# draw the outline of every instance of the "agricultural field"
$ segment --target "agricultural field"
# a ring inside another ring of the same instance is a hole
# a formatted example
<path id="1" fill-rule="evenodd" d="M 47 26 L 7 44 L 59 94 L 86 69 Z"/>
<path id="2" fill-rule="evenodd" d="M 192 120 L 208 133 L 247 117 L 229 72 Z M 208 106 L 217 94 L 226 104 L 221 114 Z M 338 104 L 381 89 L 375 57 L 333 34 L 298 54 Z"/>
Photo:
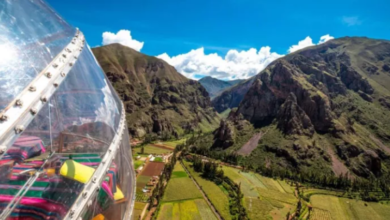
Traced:
<path id="1" fill-rule="evenodd" d="M 172 152 L 173 149 L 168 148 L 164 148 L 149 144 L 143 147 L 144 149 L 144 154 L 152 154 L 157 155 L 166 154 Z M 139 147 L 141 148 L 136 148 L 136 152 L 139 153 L 141 153 L 141 149 L 143 148 Z"/>
<path id="2" fill-rule="evenodd" d="M 139 202 L 147 202 L 150 196 L 146 193 L 142 192 L 142 190 L 153 176 L 159 176 L 164 168 L 165 164 L 160 162 L 149 162 L 146 166 L 138 176 L 136 180 L 136 201 Z"/>
<path id="3" fill-rule="evenodd" d="M 205 179 L 201 177 L 199 173 L 195 172 L 191 166 L 191 163 L 185 161 L 183 162 L 193 177 L 202 188 L 205 193 L 210 200 L 211 202 L 220 214 L 225 220 L 230 220 L 231 218 L 229 207 L 229 197 L 227 191 L 222 188 L 221 188 L 213 182 Z"/>
<path id="4" fill-rule="evenodd" d="M 202 198 L 202 194 L 201 193 L 193 182 L 188 176 L 183 176 L 185 177 L 172 178 L 170 179 L 167 187 L 164 194 L 163 201 L 167 202 L 169 201 L 186 200 L 191 199 Z"/>
<path id="5" fill-rule="evenodd" d="M 180 163 L 176 163 L 173 172 L 172 176 L 165 191 L 163 199 L 159 210 L 157 219 L 160 220 L 171 219 L 190 220 L 194 219 L 205 220 L 215 220 L 217 219 L 211 209 L 203 198 L 202 194 L 196 186 L 194 182 L 190 179 L 184 169 Z"/>
<path id="6" fill-rule="evenodd" d="M 135 220 L 140 219 L 140 215 L 141 215 L 143 210 L 147 204 L 145 203 L 139 202 L 135 202 L 134 206 L 133 217 L 134 215 L 133 219 Z"/>
<path id="7" fill-rule="evenodd" d="M 160 162 L 149 162 L 143 170 L 140 175 L 143 176 L 148 176 L 150 177 L 155 176 L 159 176 L 162 172 L 164 168 L 165 164 Z"/>
<path id="8" fill-rule="evenodd" d="M 354 219 L 358 220 L 373 219 L 377 219 L 381 220 L 390 219 L 390 205 L 388 204 L 375 203 L 371 202 L 366 202 L 359 200 L 355 200 L 328 195 L 312 195 L 311 198 L 311 202 L 314 210 L 312 215 L 313 217 L 312 219 L 330 219 L 335 220 Z M 324 214 L 324 212 L 328 212 L 329 214 Z M 321 218 L 316 216 L 322 216 Z"/>
<path id="9" fill-rule="evenodd" d="M 183 139 L 171 141 L 167 141 L 162 143 L 164 145 L 168 147 L 171 147 L 173 149 L 179 144 L 183 144 L 186 140 L 186 138 L 183 138 Z"/>
<path id="10" fill-rule="evenodd" d="M 292 187 L 287 182 L 261 176 L 261 175 L 250 172 L 242 172 L 241 170 L 231 167 L 223 166 L 224 174 L 238 184 L 241 184 L 241 189 L 244 195 L 244 205 L 246 208 L 250 219 L 284 219 L 288 212 L 291 212 L 296 208 L 297 200 L 293 193 L 294 191 Z"/>
<path id="11" fill-rule="evenodd" d="M 215 220 L 217 219 L 208 205 L 203 199 L 196 199 L 194 200 L 188 200 L 179 202 L 169 203 L 163 203 L 160 209 L 157 219 L 160 220 L 176 219 L 185 220 L 191 220 L 195 219 L 204 220 Z"/>

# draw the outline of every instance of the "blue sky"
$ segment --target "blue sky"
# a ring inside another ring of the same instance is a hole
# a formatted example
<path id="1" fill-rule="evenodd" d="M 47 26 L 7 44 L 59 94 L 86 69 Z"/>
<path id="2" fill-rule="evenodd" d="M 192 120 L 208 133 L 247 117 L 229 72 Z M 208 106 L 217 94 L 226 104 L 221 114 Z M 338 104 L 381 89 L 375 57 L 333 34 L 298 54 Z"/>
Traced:
<path id="1" fill-rule="evenodd" d="M 223 0 L 179 0 L 175 1 L 153 0 L 70 0 L 65 1 L 47 0 L 50 5 L 72 25 L 80 28 L 86 36 L 90 46 L 102 45 L 102 32 L 109 32 L 116 33 L 120 30 L 130 30 L 132 38 L 144 43 L 141 52 L 155 56 L 166 53 L 171 57 L 202 48 L 205 55 L 215 53 L 224 58 L 229 50 L 246 51 L 252 48 L 259 49 L 265 46 L 271 47 L 271 51 L 281 55 L 286 54 L 289 48 L 309 36 L 314 43 L 318 42 L 321 36 L 328 34 L 336 38 L 346 36 L 364 36 L 380 39 L 390 39 L 390 1 L 382 0 L 360 1 L 361 0 L 295 1 Z"/>

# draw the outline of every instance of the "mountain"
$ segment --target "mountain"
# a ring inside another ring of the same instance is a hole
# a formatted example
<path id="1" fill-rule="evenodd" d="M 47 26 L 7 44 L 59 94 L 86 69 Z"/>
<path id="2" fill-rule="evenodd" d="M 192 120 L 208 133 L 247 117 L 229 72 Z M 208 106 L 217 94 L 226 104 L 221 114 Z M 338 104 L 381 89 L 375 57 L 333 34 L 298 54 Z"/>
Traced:
<path id="1" fill-rule="evenodd" d="M 207 77 L 203 77 L 203 78 L 199 80 L 199 83 L 206 89 L 209 94 L 211 98 L 213 98 L 217 95 L 224 90 L 237 84 L 245 80 L 239 80 L 225 81 L 221 80 L 208 76 Z"/>
<path id="2" fill-rule="evenodd" d="M 372 176 L 379 177 L 389 172 L 390 166 L 390 41 L 353 37 L 345 37 L 307 48 L 288 55 L 275 61 L 251 80 L 253 81 L 236 110 L 231 112 L 227 122 L 221 122 L 220 126 L 214 133 L 214 149 L 231 149 L 243 152 L 239 149 L 245 141 L 249 142 L 256 136 L 256 144 L 246 148 L 243 154 L 246 158 L 246 163 L 255 166 L 277 166 L 300 171 L 346 174 L 352 178 L 357 177 L 368 178 Z M 248 84 L 241 83 L 220 95 L 212 102 L 221 104 L 218 100 L 241 91 L 245 91 Z M 246 125 L 243 121 L 249 121 L 251 125 Z"/>
<path id="3" fill-rule="evenodd" d="M 219 118 L 211 105 L 210 99 L 207 92 L 199 82 L 188 79 L 179 73 L 171 66 L 164 61 L 160 59 L 140 53 L 128 47 L 123 46 L 119 44 L 113 44 L 102 47 L 93 48 L 93 52 L 108 78 L 124 103 L 127 115 L 128 128 L 131 135 L 135 137 L 142 137 L 147 134 L 154 133 L 161 135 L 172 135 L 177 136 L 195 130 L 209 131 L 218 126 Z"/>
<path id="4" fill-rule="evenodd" d="M 238 106 L 250 88 L 255 78 L 256 77 L 251 78 L 243 81 L 227 89 L 220 93 L 215 97 L 213 98 L 212 103 L 212 104 L 216 110 L 220 113 L 228 109 L 233 109 L 231 108 L 239 107 Z"/>

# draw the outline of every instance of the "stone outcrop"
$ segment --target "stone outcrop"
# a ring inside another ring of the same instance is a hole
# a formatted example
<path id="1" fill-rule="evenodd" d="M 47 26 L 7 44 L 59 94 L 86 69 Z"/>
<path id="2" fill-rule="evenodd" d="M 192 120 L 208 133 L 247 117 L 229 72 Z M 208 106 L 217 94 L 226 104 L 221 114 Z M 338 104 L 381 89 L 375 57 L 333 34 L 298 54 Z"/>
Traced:
<path id="1" fill-rule="evenodd" d="M 314 127 L 312 124 L 310 119 L 302 109 L 298 105 L 296 96 L 292 92 L 290 94 L 284 103 L 279 111 L 277 118 L 278 118 L 278 128 L 284 132 L 284 133 L 289 135 L 293 134 L 313 136 L 314 132 Z"/>

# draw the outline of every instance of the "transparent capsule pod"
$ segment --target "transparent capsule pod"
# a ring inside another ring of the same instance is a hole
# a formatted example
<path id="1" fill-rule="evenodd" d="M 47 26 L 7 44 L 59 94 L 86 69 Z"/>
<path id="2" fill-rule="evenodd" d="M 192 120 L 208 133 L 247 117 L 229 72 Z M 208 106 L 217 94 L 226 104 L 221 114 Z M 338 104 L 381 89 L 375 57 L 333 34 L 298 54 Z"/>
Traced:
<path id="1" fill-rule="evenodd" d="M 21 220 L 43 219 L 47 220 L 66 219 L 131 219 L 134 197 L 135 177 L 123 105 L 96 60 L 86 42 L 82 33 L 68 24 L 41 0 L 17 1 L 6 0 L 0 2 L 0 219 Z"/>

